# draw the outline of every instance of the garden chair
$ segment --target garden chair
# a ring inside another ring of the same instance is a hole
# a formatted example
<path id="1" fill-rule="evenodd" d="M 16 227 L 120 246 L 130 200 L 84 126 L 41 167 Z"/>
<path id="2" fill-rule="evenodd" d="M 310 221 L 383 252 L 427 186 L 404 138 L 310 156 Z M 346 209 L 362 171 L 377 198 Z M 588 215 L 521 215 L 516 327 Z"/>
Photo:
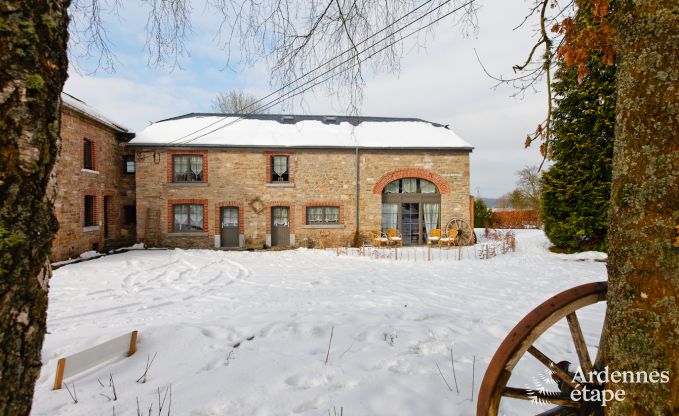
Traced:
<path id="1" fill-rule="evenodd" d="M 403 244 L 402 237 L 401 233 L 396 229 L 392 228 L 388 228 L 387 231 L 387 236 L 390 243 L 402 247 Z"/>
<path id="2" fill-rule="evenodd" d="M 385 234 L 381 233 L 378 231 L 372 230 L 374 231 L 370 231 L 372 240 L 373 246 L 377 247 L 381 247 L 383 245 L 387 245 L 389 244 L 389 240 Z"/>
<path id="3" fill-rule="evenodd" d="M 441 230 L 439 229 L 432 229 L 427 239 L 427 244 L 429 245 L 438 244 L 438 243 L 441 238 Z"/>
<path id="4" fill-rule="evenodd" d="M 458 231 L 455 229 L 451 229 L 447 234 L 441 237 L 438 241 L 439 248 L 444 246 L 449 247 L 454 244 L 456 243 L 457 239 Z"/>

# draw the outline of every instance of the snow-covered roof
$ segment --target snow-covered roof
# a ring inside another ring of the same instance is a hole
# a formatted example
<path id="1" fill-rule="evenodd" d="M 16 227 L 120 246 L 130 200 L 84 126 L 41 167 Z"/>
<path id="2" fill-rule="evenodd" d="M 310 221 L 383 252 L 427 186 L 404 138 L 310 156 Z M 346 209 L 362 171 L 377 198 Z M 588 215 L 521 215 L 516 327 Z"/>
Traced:
<path id="1" fill-rule="evenodd" d="M 114 121 L 107 117 L 103 116 L 100 112 L 81 100 L 65 92 L 61 92 L 61 97 L 62 103 L 66 106 L 91 118 L 107 126 L 120 133 L 130 133 L 129 129 Z"/>
<path id="2" fill-rule="evenodd" d="M 320 148 L 435 149 L 465 150 L 470 151 L 474 148 L 458 136 L 446 126 L 414 118 L 360 117 L 339 116 L 283 115 L 264 114 L 252 115 L 222 114 L 191 114 L 155 122 L 140 132 L 129 144 L 139 146 L 253 147 Z"/>

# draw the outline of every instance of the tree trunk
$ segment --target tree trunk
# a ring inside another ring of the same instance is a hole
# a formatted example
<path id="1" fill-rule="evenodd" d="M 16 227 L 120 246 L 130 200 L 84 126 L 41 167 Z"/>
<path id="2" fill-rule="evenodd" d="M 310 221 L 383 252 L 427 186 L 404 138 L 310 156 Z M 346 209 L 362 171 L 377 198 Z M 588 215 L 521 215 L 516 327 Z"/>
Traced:
<path id="1" fill-rule="evenodd" d="M 619 384 L 608 387 L 626 391 L 625 401 L 609 404 L 608 415 L 677 415 L 679 411 L 679 249 L 673 246 L 675 227 L 679 222 L 679 7 L 676 0 L 626 0 L 619 3 L 617 26 L 618 74 L 612 193 L 609 217 L 609 283 L 606 340 L 609 371 L 669 371 L 669 383 Z"/>
<path id="2" fill-rule="evenodd" d="M 41 351 L 46 323 L 48 281 L 51 273 L 47 259 L 57 226 L 52 204 L 47 191 L 51 172 L 57 154 L 60 114 L 59 107 L 60 93 L 67 75 L 67 59 L 66 52 L 68 17 L 67 10 L 69 1 L 47 0 L 0 0 L 0 313 L 0 415 L 28 415 L 31 409 L 34 386 L 41 367 Z"/>

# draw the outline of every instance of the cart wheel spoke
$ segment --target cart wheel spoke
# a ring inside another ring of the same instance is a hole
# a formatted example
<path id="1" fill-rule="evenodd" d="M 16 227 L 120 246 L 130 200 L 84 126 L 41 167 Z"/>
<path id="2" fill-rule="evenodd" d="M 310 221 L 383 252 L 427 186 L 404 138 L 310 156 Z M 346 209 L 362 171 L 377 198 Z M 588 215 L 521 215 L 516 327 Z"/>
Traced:
<path id="1" fill-rule="evenodd" d="M 575 389 L 582 389 L 591 387 L 582 380 L 574 380 L 568 369 L 569 361 L 556 362 L 539 350 L 534 345 L 543 334 L 562 319 L 567 318 L 570 330 L 583 371 L 591 371 L 592 366 L 582 331 L 575 312 L 581 309 L 600 302 L 605 302 L 608 286 L 607 282 L 597 282 L 577 286 L 557 294 L 536 307 L 515 325 L 502 342 L 487 367 L 479 392 L 477 407 L 477 416 L 498 416 L 500 412 L 500 402 L 504 399 L 518 399 L 538 401 L 557 405 L 554 409 L 542 413 L 538 416 L 591 416 L 603 414 L 602 403 L 598 402 L 587 403 L 571 400 L 570 393 Z M 548 392 L 506 387 L 509 380 L 518 363 L 527 352 L 552 371 L 552 376 L 559 386 L 559 392 Z M 605 357 L 599 353 L 595 364 L 599 369 L 605 365 Z M 599 351 L 603 351 L 603 343 L 599 344 Z M 600 386 L 590 386 L 596 389 Z"/>
<path id="2" fill-rule="evenodd" d="M 532 345 L 528 350 L 529 353 L 544 365 L 549 368 L 553 375 L 559 378 L 559 379 L 573 388 L 578 390 L 582 389 L 582 385 L 574 380 L 572 376 L 544 354 L 539 350 Z"/>
<path id="3" fill-rule="evenodd" d="M 595 359 L 594 368 L 598 370 L 602 370 L 604 366 L 604 351 L 606 350 L 605 341 L 605 329 L 607 326 L 607 315 L 604 320 L 600 337 L 599 345 Z"/>
<path id="4" fill-rule="evenodd" d="M 575 312 L 573 312 L 567 315 L 567 320 L 579 360 L 581 368 L 585 374 L 589 375 L 592 371 L 592 365 L 585 341 L 577 316 Z"/>
<path id="5" fill-rule="evenodd" d="M 569 396 L 559 392 L 545 392 L 521 388 L 505 387 L 502 393 L 502 396 L 517 399 L 542 402 L 547 403 L 574 408 L 581 408 L 581 403 L 571 400 Z"/>

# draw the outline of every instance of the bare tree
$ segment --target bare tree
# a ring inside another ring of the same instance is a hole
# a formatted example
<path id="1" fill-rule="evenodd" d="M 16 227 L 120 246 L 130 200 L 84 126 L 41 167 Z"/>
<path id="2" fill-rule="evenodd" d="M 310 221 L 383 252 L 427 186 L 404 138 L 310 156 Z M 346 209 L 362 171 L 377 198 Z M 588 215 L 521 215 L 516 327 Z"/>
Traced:
<path id="1" fill-rule="evenodd" d="M 541 205 L 541 175 L 538 166 L 526 166 L 526 167 L 516 172 L 518 177 L 517 188 L 527 208 L 535 210 L 539 213 Z"/>
<path id="2" fill-rule="evenodd" d="M 476 0 L 258 0 L 210 0 L 205 7 L 221 18 L 221 24 L 215 30 L 216 47 L 224 47 L 228 67 L 251 65 L 263 61 L 271 68 L 271 83 L 279 88 L 274 93 L 257 103 L 257 113 L 322 86 L 335 97 L 342 97 L 349 111 L 357 112 L 361 102 L 365 71 L 397 72 L 405 49 L 403 43 L 407 40 L 423 46 L 437 23 L 459 27 L 464 35 L 476 31 Z M 174 67 L 186 53 L 185 43 L 191 33 L 192 0 L 150 0 L 147 37 L 149 65 Z M 115 63 L 105 26 L 101 23 L 103 13 L 115 13 L 121 5 L 117 0 L 75 0 L 71 10 L 80 13 L 72 25 L 71 49 L 79 56 L 97 56 L 102 68 L 112 69 Z"/>
<path id="3" fill-rule="evenodd" d="M 213 110 L 228 114 L 257 113 L 265 113 L 266 109 L 260 109 L 257 107 L 258 101 L 255 96 L 241 89 L 219 93 L 218 94 L 212 104 Z"/>
<path id="4" fill-rule="evenodd" d="M 528 166 L 516 172 L 518 178 L 517 183 L 517 187 L 512 191 L 501 196 L 496 203 L 496 207 L 501 208 L 530 209 L 540 212 L 541 203 L 540 196 L 541 190 L 540 171 L 537 166 Z"/>

